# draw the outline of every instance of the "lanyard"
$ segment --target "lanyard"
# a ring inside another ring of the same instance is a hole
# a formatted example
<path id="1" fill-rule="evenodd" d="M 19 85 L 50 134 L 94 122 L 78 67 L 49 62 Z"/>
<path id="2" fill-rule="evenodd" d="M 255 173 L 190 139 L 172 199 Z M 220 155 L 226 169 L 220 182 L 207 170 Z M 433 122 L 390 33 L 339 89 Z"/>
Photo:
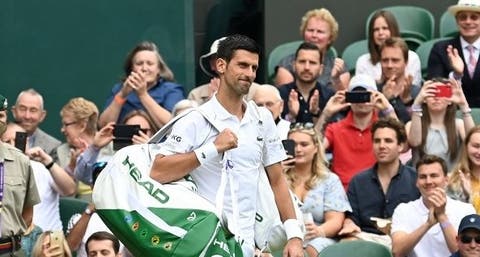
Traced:
<path id="1" fill-rule="evenodd" d="M 0 204 L 3 200 L 4 190 L 4 162 L 0 162 Z"/>

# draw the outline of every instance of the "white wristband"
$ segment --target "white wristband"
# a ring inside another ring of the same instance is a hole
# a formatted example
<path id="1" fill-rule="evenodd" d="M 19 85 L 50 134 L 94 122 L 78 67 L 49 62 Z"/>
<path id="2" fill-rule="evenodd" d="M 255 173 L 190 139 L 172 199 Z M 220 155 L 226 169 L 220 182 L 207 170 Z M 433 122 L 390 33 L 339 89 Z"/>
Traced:
<path id="1" fill-rule="evenodd" d="M 289 240 L 296 237 L 296 238 L 300 238 L 302 241 L 304 238 L 304 236 L 302 231 L 301 230 L 298 220 L 294 219 L 288 219 L 283 223 L 285 231 L 287 236 L 287 240 Z"/>
<path id="2" fill-rule="evenodd" d="M 210 160 L 211 160 L 217 156 L 218 156 L 217 148 L 213 142 L 209 143 L 208 143 L 194 150 L 194 152 L 197 158 L 201 165 Z"/>

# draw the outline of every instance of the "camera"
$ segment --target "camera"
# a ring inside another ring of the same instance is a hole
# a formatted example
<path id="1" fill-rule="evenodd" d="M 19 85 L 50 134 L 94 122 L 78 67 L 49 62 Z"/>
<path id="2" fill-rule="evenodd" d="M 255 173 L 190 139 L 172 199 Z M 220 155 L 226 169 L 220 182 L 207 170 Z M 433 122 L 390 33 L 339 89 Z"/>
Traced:
<path id="1" fill-rule="evenodd" d="M 114 150 L 118 150 L 124 147 L 132 144 L 132 138 L 134 135 L 138 135 L 140 130 L 140 125 L 130 125 L 118 124 L 114 126 L 113 135 L 114 136 L 113 143 L 113 148 Z"/>
<path id="2" fill-rule="evenodd" d="M 371 92 L 367 91 L 354 91 L 350 92 L 346 92 L 345 95 L 345 101 L 349 103 L 365 103 L 370 102 L 371 94 Z"/>

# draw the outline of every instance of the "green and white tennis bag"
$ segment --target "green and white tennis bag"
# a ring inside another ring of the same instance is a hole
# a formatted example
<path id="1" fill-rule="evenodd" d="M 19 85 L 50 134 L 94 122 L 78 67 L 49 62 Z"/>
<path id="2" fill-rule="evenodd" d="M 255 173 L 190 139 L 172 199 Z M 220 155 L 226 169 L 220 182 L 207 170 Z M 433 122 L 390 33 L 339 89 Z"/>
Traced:
<path id="1" fill-rule="evenodd" d="M 211 203 L 196 193 L 196 185 L 187 177 L 177 182 L 162 184 L 150 178 L 150 168 L 159 149 L 159 144 L 130 145 L 118 151 L 108 163 L 97 179 L 93 192 L 93 199 L 97 212 L 104 222 L 134 256 L 191 257 L 195 256 L 216 257 L 243 257 L 242 251 L 240 246 L 233 236 L 223 225 L 221 212 Z M 150 141 L 157 142 L 167 134 L 175 121 L 185 116 L 187 112 L 165 125 Z"/>

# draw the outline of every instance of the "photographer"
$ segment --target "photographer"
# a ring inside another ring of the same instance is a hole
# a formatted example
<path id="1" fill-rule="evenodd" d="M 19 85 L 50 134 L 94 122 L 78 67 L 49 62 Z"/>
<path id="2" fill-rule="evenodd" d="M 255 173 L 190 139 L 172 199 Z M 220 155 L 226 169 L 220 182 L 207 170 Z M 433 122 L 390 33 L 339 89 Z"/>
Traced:
<path id="1" fill-rule="evenodd" d="M 339 176 L 345 188 L 347 188 L 349 181 L 355 174 L 372 166 L 375 162 L 371 137 L 371 126 L 378 118 L 378 111 L 381 111 L 382 115 L 391 117 L 397 119 L 394 109 L 383 94 L 377 91 L 376 83 L 373 78 L 367 75 L 360 74 L 353 77 L 350 81 L 348 92 L 344 91 L 338 91 L 327 103 L 315 127 L 317 131 L 322 132 L 324 124 L 334 115 L 345 108 L 350 107 L 346 117 L 338 122 L 332 123 L 327 126 L 324 133 L 324 148 L 330 150 L 333 155 L 332 171 Z"/>
<path id="2" fill-rule="evenodd" d="M 406 124 L 407 137 L 409 145 L 413 148 L 412 155 L 413 166 L 424 154 L 433 154 L 445 159 L 449 172 L 457 161 L 461 147 L 460 147 L 466 133 L 475 125 L 471 115 L 471 110 L 461 87 L 454 79 L 442 81 L 428 81 L 423 85 L 412 106 L 412 120 Z M 456 118 L 457 106 L 462 113 L 462 119 Z M 449 94 L 441 93 L 446 85 L 452 93 Z"/>

